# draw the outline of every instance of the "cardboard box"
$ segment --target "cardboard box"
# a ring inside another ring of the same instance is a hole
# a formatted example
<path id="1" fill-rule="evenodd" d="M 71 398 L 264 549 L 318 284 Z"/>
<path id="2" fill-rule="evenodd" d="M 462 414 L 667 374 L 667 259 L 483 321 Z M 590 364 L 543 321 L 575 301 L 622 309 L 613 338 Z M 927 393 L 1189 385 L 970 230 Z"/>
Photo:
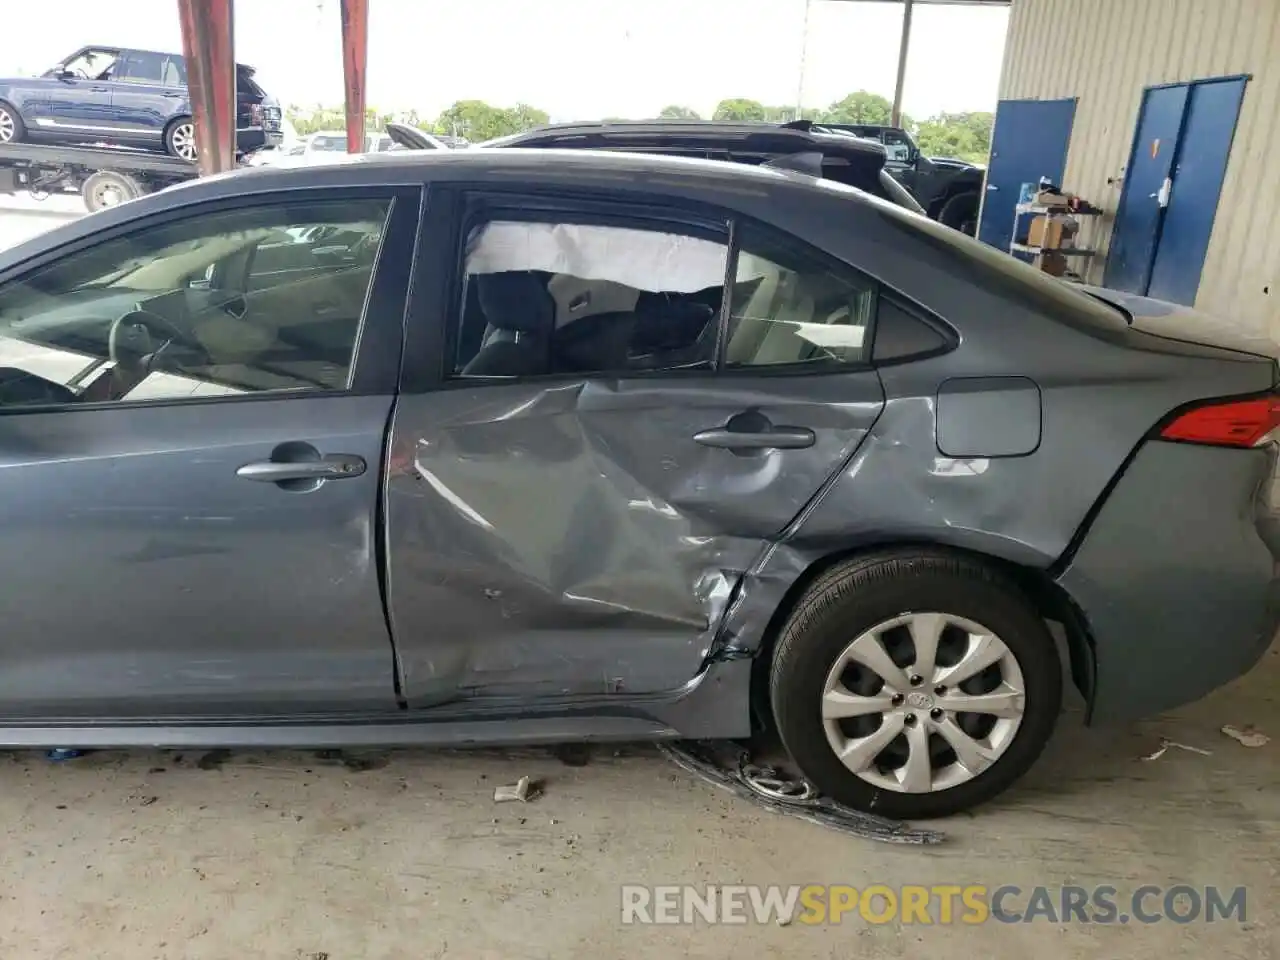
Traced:
<path id="1" fill-rule="evenodd" d="M 1056 215 L 1040 215 L 1033 218 L 1029 224 L 1027 245 L 1047 249 L 1057 249 L 1069 245 L 1078 227 L 1074 220 Z"/>
<path id="2" fill-rule="evenodd" d="M 1039 190 L 1033 199 L 1034 204 L 1051 208 L 1059 208 L 1064 209 L 1068 208 L 1071 199 L 1068 195 L 1046 190 Z"/>
<path id="3" fill-rule="evenodd" d="M 1046 250 L 1037 257 L 1037 264 L 1041 270 L 1047 274 L 1057 277 L 1063 277 L 1067 272 L 1067 259 L 1064 255 L 1051 250 Z"/>

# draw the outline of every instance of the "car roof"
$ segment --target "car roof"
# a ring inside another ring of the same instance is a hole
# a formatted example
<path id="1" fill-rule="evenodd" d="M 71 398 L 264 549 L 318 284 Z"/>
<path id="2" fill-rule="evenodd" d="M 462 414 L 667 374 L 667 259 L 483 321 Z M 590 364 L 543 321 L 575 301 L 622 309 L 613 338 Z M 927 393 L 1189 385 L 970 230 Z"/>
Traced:
<path id="1" fill-rule="evenodd" d="M 671 196 L 753 206 L 770 203 L 776 189 L 827 194 L 835 188 L 851 201 L 890 206 L 888 202 L 793 170 L 694 158 L 593 150 L 497 149 L 474 147 L 464 150 L 407 150 L 351 155 L 334 153 L 322 163 L 288 163 L 240 168 L 231 172 L 197 178 L 81 218 L 0 252 L 0 270 L 42 252 L 50 246 L 74 242 L 148 214 L 176 210 L 193 204 L 287 190 L 373 186 L 416 187 L 439 180 L 461 183 L 513 185 L 522 181 L 534 186 L 571 184 L 579 188 L 654 190 Z"/>
<path id="2" fill-rule="evenodd" d="M 551 124 L 488 142 L 482 146 L 519 146 L 535 143 L 551 145 L 573 141 L 596 141 L 616 146 L 642 141 L 653 142 L 668 138 L 686 142 L 691 140 L 730 145 L 739 145 L 770 151 L 796 152 L 817 146 L 825 152 L 836 151 L 844 155 L 859 154 L 883 160 L 886 152 L 880 143 L 780 123 L 713 121 L 671 119 L 673 120 L 604 121 Z"/>

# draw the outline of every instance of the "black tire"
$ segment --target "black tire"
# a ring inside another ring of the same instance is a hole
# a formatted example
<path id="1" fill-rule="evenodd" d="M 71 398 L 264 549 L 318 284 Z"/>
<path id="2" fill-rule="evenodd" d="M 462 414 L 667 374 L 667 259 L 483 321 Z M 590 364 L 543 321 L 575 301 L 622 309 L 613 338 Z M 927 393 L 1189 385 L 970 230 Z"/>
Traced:
<path id="1" fill-rule="evenodd" d="M 131 176 L 114 171 L 103 170 L 95 172 L 86 179 L 82 188 L 82 195 L 89 213 L 96 212 L 142 196 L 147 191 L 142 183 Z"/>
<path id="2" fill-rule="evenodd" d="M 164 132 L 164 146 L 167 154 L 194 163 L 197 158 L 193 119 L 188 116 L 180 116 L 169 123 Z"/>
<path id="3" fill-rule="evenodd" d="M 25 125 L 18 111 L 7 102 L 0 101 L 0 143 L 14 143 L 23 141 L 26 137 L 26 130 Z"/>
<path id="4" fill-rule="evenodd" d="M 1011 785 L 1030 768 L 1051 737 L 1061 707 L 1062 670 L 1058 652 L 1045 623 L 1010 580 L 975 560 L 939 551 L 909 549 L 884 552 L 841 564 L 816 580 L 792 612 L 779 639 L 770 669 L 769 692 L 774 720 L 783 743 L 799 770 L 825 794 L 851 807 L 900 819 L 922 819 L 950 815 L 990 800 Z M 948 788 L 921 793 L 899 792 L 870 783 L 844 765 L 828 741 L 820 706 L 828 673 L 847 646 L 869 629 L 911 611 L 947 614 L 980 623 L 1002 640 L 1021 670 L 1026 698 L 1021 723 L 1002 754 L 980 774 Z"/>
<path id="5" fill-rule="evenodd" d="M 971 236 L 976 236 L 980 202 L 979 194 L 975 192 L 956 194 L 945 202 L 939 213 L 938 220 L 943 224 Z"/>

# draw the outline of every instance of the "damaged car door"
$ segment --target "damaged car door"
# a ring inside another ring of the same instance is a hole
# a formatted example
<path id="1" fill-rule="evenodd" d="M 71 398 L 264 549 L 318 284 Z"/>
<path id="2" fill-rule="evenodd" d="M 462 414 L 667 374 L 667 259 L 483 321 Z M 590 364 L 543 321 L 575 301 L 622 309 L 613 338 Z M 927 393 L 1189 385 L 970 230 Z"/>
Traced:
<path id="1" fill-rule="evenodd" d="M 415 370 L 410 359 L 393 421 L 388 482 L 389 608 L 400 663 L 402 692 L 412 706 L 471 696 L 549 697 L 646 694 L 679 689 L 699 673 L 739 582 L 857 447 L 884 405 L 879 379 L 866 362 L 876 291 L 870 279 L 764 227 L 735 226 L 727 213 L 658 203 L 434 192 L 432 230 L 455 238 L 443 341 Z"/>

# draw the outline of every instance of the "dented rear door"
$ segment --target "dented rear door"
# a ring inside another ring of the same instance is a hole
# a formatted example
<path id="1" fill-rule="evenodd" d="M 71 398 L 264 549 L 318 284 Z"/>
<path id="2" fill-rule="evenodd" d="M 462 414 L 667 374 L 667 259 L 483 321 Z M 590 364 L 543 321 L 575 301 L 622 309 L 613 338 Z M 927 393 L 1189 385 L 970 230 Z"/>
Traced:
<path id="1" fill-rule="evenodd" d="M 884 405 L 879 379 L 870 367 L 799 364 L 756 369 L 730 360 L 737 333 L 739 362 L 761 341 L 784 354 L 788 345 L 742 318 L 771 310 L 779 285 L 764 293 L 755 276 L 738 294 L 718 352 L 719 369 L 673 375 L 620 373 L 471 382 L 429 378 L 402 393 L 393 417 L 386 506 L 389 606 L 404 697 L 419 706 L 470 696 L 555 697 L 608 694 L 633 695 L 678 689 L 698 674 L 739 580 L 857 448 Z M 808 331 L 813 340 L 831 340 L 831 332 Z M 784 333 L 805 332 L 793 318 Z"/>

